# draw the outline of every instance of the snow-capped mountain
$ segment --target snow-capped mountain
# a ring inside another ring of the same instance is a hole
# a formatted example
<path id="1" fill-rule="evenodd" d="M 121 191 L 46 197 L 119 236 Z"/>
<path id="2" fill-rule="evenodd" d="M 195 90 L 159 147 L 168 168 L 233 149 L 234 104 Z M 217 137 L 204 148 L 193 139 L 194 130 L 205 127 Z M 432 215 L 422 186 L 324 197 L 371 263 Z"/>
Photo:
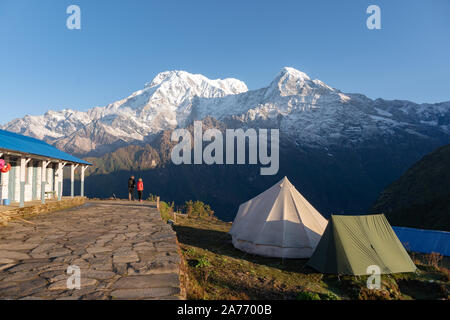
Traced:
<path id="1" fill-rule="evenodd" d="M 169 128 L 174 128 L 180 123 L 184 123 L 190 112 L 192 101 L 197 97 L 214 99 L 247 91 L 246 85 L 241 81 L 235 79 L 211 80 L 201 75 L 193 74 L 182 71 L 170 71 L 158 74 L 155 78 L 142 89 L 133 93 L 128 97 L 103 107 L 95 107 L 85 112 L 81 112 L 68 109 L 60 111 L 49 111 L 41 116 L 27 116 L 20 119 L 16 119 L 5 125 L 3 129 L 21 133 L 51 142 L 61 149 L 78 154 L 83 154 L 93 150 L 102 151 L 109 151 L 127 142 L 142 141 L 148 136 Z"/>
<path id="2" fill-rule="evenodd" d="M 126 98 L 103 107 L 96 107 L 84 112 L 71 110 L 49 111 L 41 116 L 29 116 L 11 121 L 2 128 L 46 140 L 67 151 L 78 154 L 84 154 L 94 151 L 101 153 L 110 151 L 124 144 L 142 141 L 163 130 L 186 126 L 193 120 L 211 117 L 233 126 L 254 127 L 280 127 L 282 137 L 303 145 L 325 147 L 333 145 L 354 145 L 375 137 L 385 139 L 397 133 L 433 139 L 450 140 L 450 102 L 435 104 L 418 104 L 408 101 L 388 101 L 381 99 L 373 100 L 361 94 L 347 94 L 329 86 L 319 80 L 312 80 L 306 73 L 287 67 L 282 69 L 272 82 L 265 88 L 249 91 L 244 83 L 238 79 L 211 80 L 201 75 L 180 71 L 171 71 L 160 73 L 141 90 L 135 92 Z"/>
<path id="3" fill-rule="evenodd" d="M 291 68 L 284 68 L 267 88 L 243 93 L 218 99 L 197 99 L 194 103 L 193 109 L 199 119 L 209 115 L 220 120 L 231 119 L 246 126 L 270 126 L 279 127 L 283 134 L 302 144 L 323 146 L 361 142 L 376 135 L 381 136 L 389 136 L 400 130 L 415 135 L 424 135 L 427 130 L 437 131 L 448 136 L 450 132 L 450 102 L 435 104 L 418 104 L 408 101 L 388 101 L 381 99 L 373 100 L 361 94 L 345 94 L 336 89 L 332 88 L 319 80 L 312 80 L 306 74 Z"/>

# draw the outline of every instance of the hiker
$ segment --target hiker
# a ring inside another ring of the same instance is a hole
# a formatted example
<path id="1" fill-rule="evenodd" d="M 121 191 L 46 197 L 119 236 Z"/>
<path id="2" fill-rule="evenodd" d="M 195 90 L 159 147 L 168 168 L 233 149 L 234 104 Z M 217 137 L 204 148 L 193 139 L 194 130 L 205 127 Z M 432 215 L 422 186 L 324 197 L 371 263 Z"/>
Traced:
<path id="1" fill-rule="evenodd" d="M 139 178 L 137 185 L 137 189 L 139 198 L 140 203 L 141 202 L 143 201 L 142 198 L 144 187 L 142 179 L 143 178 Z"/>
<path id="2" fill-rule="evenodd" d="M 128 187 L 129 197 L 129 201 L 133 200 L 133 201 L 135 200 L 134 193 L 135 184 L 135 180 L 134 176 L 131 176 L 128 181 Z"/>

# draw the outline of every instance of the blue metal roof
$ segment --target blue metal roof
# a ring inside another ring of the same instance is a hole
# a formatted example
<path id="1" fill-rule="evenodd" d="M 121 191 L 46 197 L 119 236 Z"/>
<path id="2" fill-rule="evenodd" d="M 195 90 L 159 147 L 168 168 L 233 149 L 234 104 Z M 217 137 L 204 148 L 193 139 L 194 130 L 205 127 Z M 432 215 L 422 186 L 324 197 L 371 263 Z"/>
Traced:
<path id="1" fill-rule="evenodd" d="M 14 151 L 24 153 L 42 156 L 54 159 L 57 159 L 81 164 L 92 165 L 92 164 L 62 151 L 61 151 L 55 147 L 50 145 L 43 141 L 34 138 L 3 130 L 0 129 L 0 149 L 5 149 L 10 151 Z"/>

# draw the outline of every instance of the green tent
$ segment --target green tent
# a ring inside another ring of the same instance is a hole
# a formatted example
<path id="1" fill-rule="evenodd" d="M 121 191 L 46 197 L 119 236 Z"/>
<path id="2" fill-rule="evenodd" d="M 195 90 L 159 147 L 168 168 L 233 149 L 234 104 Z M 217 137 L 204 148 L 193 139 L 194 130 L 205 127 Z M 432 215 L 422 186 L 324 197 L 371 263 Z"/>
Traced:
<path id="1" fill-rule="evenodd" d="M 381 274 L 409 272 L 414 272 L 416 267 L 383 214 L 374 214 L 376 215 L 354 216 L 332 215 L 317 247 L 307 264 L 317 270 L 323 273 L 343 274 L 352 275 L 368 275 L 367 268 L 372 265 L 379 266 Z"/>

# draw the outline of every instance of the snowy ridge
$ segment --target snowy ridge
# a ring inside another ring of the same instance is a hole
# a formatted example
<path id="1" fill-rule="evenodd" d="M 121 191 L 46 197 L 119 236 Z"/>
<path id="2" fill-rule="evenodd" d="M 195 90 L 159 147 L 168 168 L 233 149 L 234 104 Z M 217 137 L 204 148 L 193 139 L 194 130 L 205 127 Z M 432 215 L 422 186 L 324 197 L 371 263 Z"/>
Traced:
<path id="1" fill-rule="evenodd" d="M 386 138 L 397 133 L 433 138 L 436 134 L 450 141 L 450 102 L 435 104 L 418 104 L 408 101 L 387 101 L 382 99 L 372 100 L 361 94 L 345 94 L 317 79 L 313 80 L 306 74 L 293 68 L 285 67 L 266 88 L 249 91 L 244 82 L 236 79 L 223 79 L 211 80 L 202 75 L 189 73 L 184 71 L 169 71 L 160 73 L 142 89 L 133 93 L 128 97 L 103 107 L 95 107 L 85 112 L 68 109 L 60 111 L 50 111 L 40 116 L 28 116 L 8 122 L 3 129 L 25 134 L 48 141 L 69 152 L 84 154 L 94 150 L 110 151 L 119 145 L 141 141 L 163 130 L 187 126 L 192 120 L 201 119 L 209 116 L 236 126 L 271 127 L 280 128 L 284 137 L 302 144 L 321 147 L 336 144 L 338 145 L 360 143 L 377 136 Z"/>

